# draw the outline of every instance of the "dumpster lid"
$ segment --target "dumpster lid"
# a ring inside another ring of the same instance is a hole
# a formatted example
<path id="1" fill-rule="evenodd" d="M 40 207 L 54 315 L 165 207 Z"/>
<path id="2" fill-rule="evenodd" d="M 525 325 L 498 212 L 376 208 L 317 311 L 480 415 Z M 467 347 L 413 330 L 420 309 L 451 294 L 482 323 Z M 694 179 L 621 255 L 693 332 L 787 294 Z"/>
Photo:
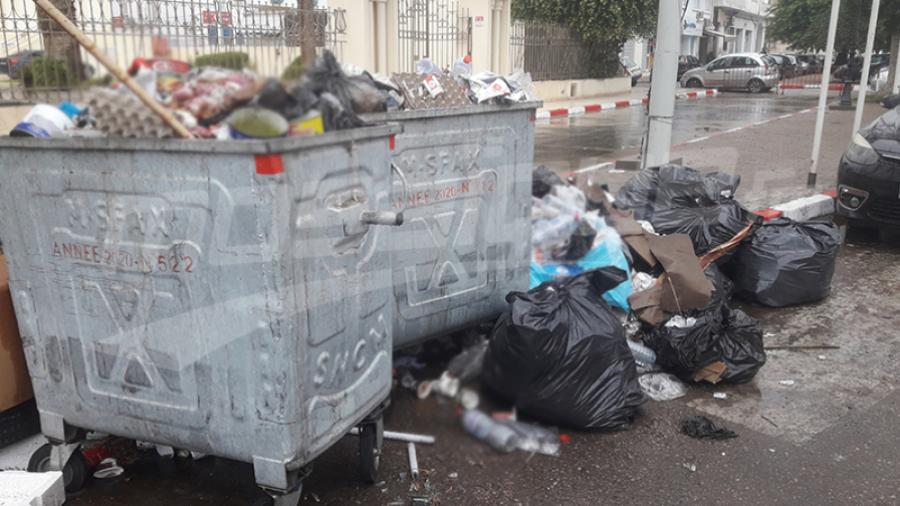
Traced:
<path id="1" fill-rule="evenodd" d="M 395 124 L 381 125 L 329 132 L 318 136 L 293 138 L 225 141 L 207 140 L 107 138 L 22 138 L 0 137 L 0 148 L 14 148 L 64 150 L 149 151 L 218 153 L 229 154 L 258 154 L 281 153 L 354 142 L 391 136 L 402 132 L 402 126 Z"/>
<path id="2" fill-rule="evenodd" d="M 465 107 L 443 108 L 408 110 L 369 114 L 363 115 L 364 120 L 376 122 L 393 121 L 415 119 L 421 119 L 442 117 L 463 116 L 512 111 L 535 110 L 543 106 L 543 101 L 534 101 L 530 102 L 521 102 L 509 104 L 473 104 Z"/>

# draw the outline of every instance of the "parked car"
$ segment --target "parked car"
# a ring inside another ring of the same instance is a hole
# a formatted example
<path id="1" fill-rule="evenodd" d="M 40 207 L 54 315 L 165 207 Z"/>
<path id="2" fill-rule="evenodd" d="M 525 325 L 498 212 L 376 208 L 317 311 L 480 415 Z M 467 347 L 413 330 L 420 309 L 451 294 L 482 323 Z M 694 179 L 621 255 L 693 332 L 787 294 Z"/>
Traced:
<path id="1" fill-rule="evenodd" d="M 777 70 L 774 66 L 774 62 L 765 55 L 754 53 L 743 53 L 722 56 L 703 66 L 685 72 L 680 81 L 682 86 L 692 88 L 704 87 L 708 88 L 735 89 L 747 90 L 753 93 L 759 93 L 767 91 L 775 86 L 778 80 Z"/>
<path id="2" fill-rule="evenodd" d="M 688 71 L 701 66 L 701 64 L 698 58 L 694 56 L 690 55 L 683 55 L 679 57 L 677 75 L 677 79 L 680 80 L 683 75 Z"/>
<path id="3" fill-rule="evenodd" d="M 786 55 L 790 58 L 792 58 L 795 63 L 796 75 L 806 75 L 810 73 L 810 65 L 808 61 L 799 55 Z"/>
<path id="4" fill-rule="evenodd" d="M 33 59 L 43 55 L 43 51 L 37 50 L 28 50 L 16 53 L 4 58 L 0 58 L 0 72 L 7 74 L 10 78 L 15 79 L 19 78 L 24 67 Z"/>
<path id="5" fill-rule="evenodd" d="M 824 66 L 824 58 L 816 55 L 811 55 L 808 54 L 804 55 L 800 55 L 797 57 L 800 62 L 806 63 L 807 73 L 812 74 L 816 74 L 821 73 Z"/>
<path id="6" fill-rule="evenodd" d="M 849 147 L 841 159 L 838 176 L 838 214 L 847 218 L 851 226 L 862 228 L 878 228 L 884 230 L 900 230 L 900 107 L 894 107 L 854 135 Z M 900 103 L 900 98 L 896 96 L 885 99 L 884 105 Z"/>
<path id="7" fill-rule="evenodd" d="M 631 87 L 635 86 L 642 76 L 642 70 L 639 65 L 629 58 L 625 57 L 620 57 L 620 63 L 625 70 L 627 74 L 631 77 Z"/>
<path id="8" fill-rule="evenodd" d="M 781 54 L 773 54 L 771 52 L 768 56 L 774 59 L 779 68 L 779 79 L 789 79 L 795 77 L 797 72 L 796 65 L 796 61 L 787 55 Z"/>
<path id="9" fill-rule="evenodd" d="M 890 66 L 891 53 L 880 53 L 878 54 L 873 54 L 871 58 L 870 69 L 870 77 L 877 75 L 882 69 Z"/>

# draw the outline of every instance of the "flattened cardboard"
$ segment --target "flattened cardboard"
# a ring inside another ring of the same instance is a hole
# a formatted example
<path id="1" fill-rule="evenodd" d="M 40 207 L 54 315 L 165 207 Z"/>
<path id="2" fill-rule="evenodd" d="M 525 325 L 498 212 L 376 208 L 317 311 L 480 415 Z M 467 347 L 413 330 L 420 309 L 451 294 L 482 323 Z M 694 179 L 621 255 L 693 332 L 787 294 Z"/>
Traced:
<path id="1" fill-rule="evenodd" d="M 0 412 L 7 410 L 33 398 L 33 393 L 31 381 L 27 368 L 21 340 L 9 288 L 5 257 L 0 254 Z"/>

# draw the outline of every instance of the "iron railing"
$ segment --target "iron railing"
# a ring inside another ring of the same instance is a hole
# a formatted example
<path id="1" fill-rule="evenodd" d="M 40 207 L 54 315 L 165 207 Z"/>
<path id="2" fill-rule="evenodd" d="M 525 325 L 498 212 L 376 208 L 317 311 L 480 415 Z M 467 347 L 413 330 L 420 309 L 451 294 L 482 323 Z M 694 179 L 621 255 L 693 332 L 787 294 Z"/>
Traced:
<path id="1" fill-rule="evenodd" d="M 128 68 L 136 57 L 171 59 L 187 62 L 231 66 L 247 66 L 262 75 L 279 76 L 300 55 L 302 46 L 333 50 L 340 59 L 346 36 L 346 12 L 338 9 L 317 9 L 304 12 L 282 0 L 53 0 L 55 4 L 110 57 L 121 67 Z M 96 60 L 38 8 L 31 0 L 0 0 L 0 103 L 50 101 L 70 97 L 95 79 L 103 77 L 107 73 Z"/>
<path id="2" fill-rule="evenodd" d="M 596 67 L 592 65 L 590 51 L 575 31 L 567 27 L 551 23 L 515 20 L 510 33 L 510 57 L 512 70 L 523 70 L 531 73 L 533 80 L 553 80 L 582 79 L 596 77 Z"/>
<path id="3" fill-rule="evenodd" d="M 449 68 L 456 61 L 472 52 L 472 20 L 467 9 L 460 7 L 458 0 L 398 0 L 398 29 L 399 69 L 402 73 L 415 71 L 416 62 L 424 57 L 428 57 L 441 68 Z"/>

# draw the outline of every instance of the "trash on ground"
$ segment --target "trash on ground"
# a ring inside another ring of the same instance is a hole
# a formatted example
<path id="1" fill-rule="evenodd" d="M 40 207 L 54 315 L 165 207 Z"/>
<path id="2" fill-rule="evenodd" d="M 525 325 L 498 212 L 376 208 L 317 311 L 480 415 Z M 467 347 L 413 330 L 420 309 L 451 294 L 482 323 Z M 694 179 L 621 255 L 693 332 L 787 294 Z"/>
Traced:
<path id="1" fill-rule="evenodd" d="M 549 194 L 555 185 L 561 185 L 565 184 L 561 178 L 556 173 L 545 166 L 541 165 L 533 171 L 532 188 L 532 196 L 538 199 L 542 199 L 545 195 Z"/>
<path id="2" fill-rule="evenodd" d="M 628 279 L 624 272 L 614 266 L 583 273 L 561 282 L 548 282 L 526 293 L 516 292 L 508 294 L 509 308 L 496 322 L 485 359 L 482 377 L 483 385 L 513 404 L 519 412 L 556 425 L 590 429 L 615 429 L 627 426 L 644 398 L 639 385 L 634 357 L 627 344 L 622 324 L 600 295 Z"/>
<path id="3" fill-rule="evenodd" d="M 633 355 L 635 360 L 639 366 L 648 367 L 654 366 L 656 362 L 656 355 L 653 350 L 641 344 L 630 339 L 625 339 Z"/>
<path id="4" fill-rule="evenodd" d="M 408 458 L 410 470 L 410 476 L 413 481 L 418 481 L 419 477 L 419 471 L 415 443 L 409 441 L 407 445 L 408 454 Z"/>
<path id="5" fill-rule="evenodd" d="M 479 341 L 469 346 L 451 360 L 448 364 L 446 370 L 448 376 L 458 379 L 462 384 L 477 379 L 481 372 L 488 343 L 486 339 L 480 337 Z"/>
<path id="6" fill-rule="evenodd" d="M 487 444 L 497 451 L 504 453 L 509 453 L 517 449 L 518 445 L 518 433 L 509 427 L 503 422 L 495 420 L 483 412 L 476 410 L 468 410 L 463 413 L 462 420 L 463 426 L 467 433 L 479 440 Z"/>
<path id="7" fill-rule="evenodd" d="M 677 325 L 668 325 L 646 328 L 643 336 L 645 344 L 656 352 L 658 364 L 665 370 L 696 381 L 739 383 L 750 381 L 766 361 L 762 332 L 759 322 L 740 310 L 729 308 L 726 302 L 731 289 L 731 282 L 713 265 L 705 272 L 714 287 L 713 294 L 708 305 L 701 310 L 691 312 L 689 316 L 680 318 Z M 683 325 L 692 321 L 694 325 Z"/>
<path id="8" fill-rule="evenodd" d="M 686 385 L 673 375 L 666 373 L 650 373 L 639 376 L 638 380 L 644 393 L 650 398 L 655 401 L 670 401 L 687 395 L 687 389 Z"/>
<path id="9" fill-rule="evenodd" d="M 696 472 L 697 468 L 696 464 L 690 463 L 683 463 L 682 466 L 683 467 L 688 470 L 692 472 Z"/>
<path id="10" fill-rule="evenodd" d="M 93 477 L 97 479 L 110 479 L 119 476 L 124 473 L 124 469 L 120 466 L 118 464 L 115 458 L 106 458 L 100 462 L 93 474 Z"/>
<path id="11" fill-rule="evenodd" d="M 628 181 L 618 193 L 615 204 L 618 209 L 631 210 L 635 219 L 648 221 L 652 224 L 656 234 L 667 235 L 683 233 L 690 237 L 696 254 L 701 255 L 726 242 L 740 232 L 753 219 L 752 214 L 732 199 L 740 183 L 740 177 L 720 172 L 705 175 L 691 168 L 678 165 L 670 164 L 642 170 Z"/>
<path id="12" fill-rule="evenodd" d="M 733 260 L 726 265 L 726 270 L 735 283 L 736 296 L 749 301 L 773 307 L 783 307 L 818 301 L 829 295 L 837 256 L 842 242 L 839 228 L 832 223 L 818 222 L 801 223 L 783 218 L 779 218 L 756 228 L 749 240 L 739 247 Z"/>
<path id="13" fill-rule="evenodd" d="M 795 385 L 795 381 L 793 380 L 780 380 L 779 383 L 780 385 L 787 386 L 791 386 Z"/>
<path id="14" fill-rule="evenodd" d="M 713 393 L 713 398 L 720 400 L 724 400 L 728 398 L 728 397 L 727 393 L 723 392 L 717 392 Z"/>
<path id="15" fill-rule="evenodd" d="M 383 438 L 387 440 L 403 442 L 410 442 L 418 444 L 426 444 L 430 445 L 435 443 L 435 437 L 430 435 L 426 435 L 393 431 L 383 430 Z M 355 427 L 350 429 L 349 435 L 359 436 L 359 429 Z"/>
<path id="16" fill-rule="evenodd" d="M 628 272 L 629 264 L 621 238 L 613 228 L 608 226 L 598 211 L 586 211 L 587 201 L 585 194 L 576 187 L 565 184 L 552 184 L 558 177 L 539 168 L 534 176 L 542 178 L 542 183 L 533 182 L 533 194 L 542 194 L 541 198 L 534 197 L 532 217 L 533 222 L 532 244 L 534 248 L 532 258 L 530 287 L 535 288 L 544 282 L 568 278 L 588 270 L 613 266 Z M 612 305 L 624 310 L 629 311 L 628 297 L 633 293 L 631 281 L 624 281 L 602 295 Z M 549 191 L 544 191 L 549 184 Z"/>
<path id="17" fill-rule="evenodd" d="M 459 403 L 464 409 L 469 410 L 477 408 L 480 402 L 480 398 L 478 394 L 474 391 L 470 389 L 464 388 L 460 390 L 459 399 Z"/>
<path id="18" fill-rule="evenodd" d="M 711 420 L 704 416 L 689 416 L 681 421 L 681 431 L 691 437 L 697 439 L 710 439 L 719 440 L 730 439 L 738 437 L 736 433 L 722 426 L 718 426 Z"/>

